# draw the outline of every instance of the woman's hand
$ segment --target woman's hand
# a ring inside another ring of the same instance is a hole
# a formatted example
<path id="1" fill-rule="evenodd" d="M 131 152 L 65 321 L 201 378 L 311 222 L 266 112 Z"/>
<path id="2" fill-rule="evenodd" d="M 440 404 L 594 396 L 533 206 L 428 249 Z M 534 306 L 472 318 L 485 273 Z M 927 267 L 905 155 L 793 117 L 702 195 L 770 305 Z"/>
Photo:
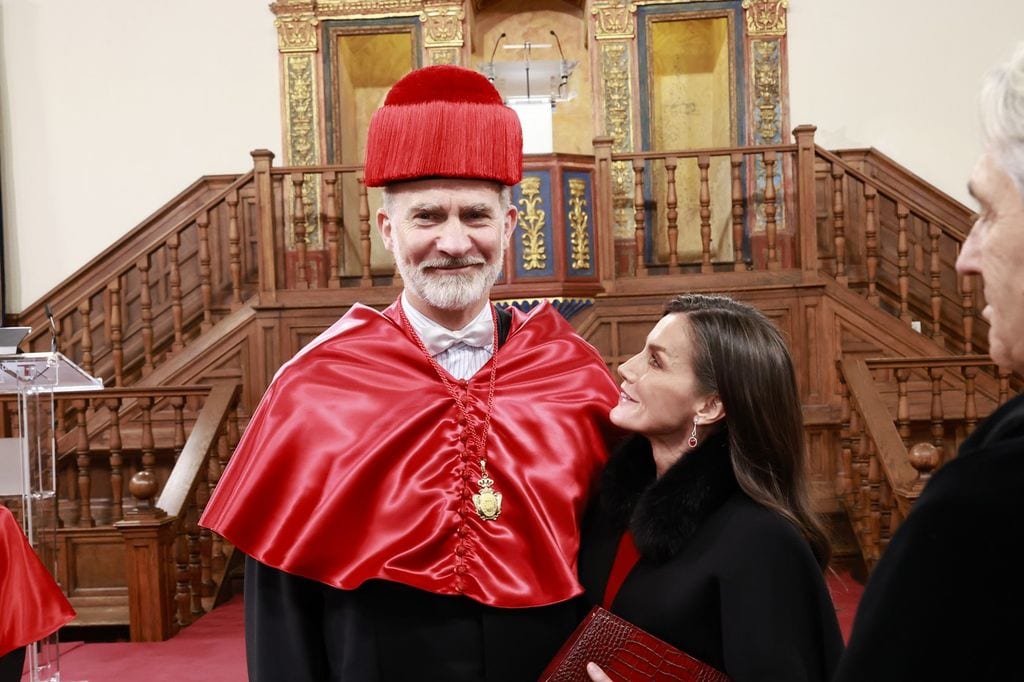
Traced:
<path id="1" fill-rule="evenodd" d="M 592 682 L 613 682 L 602 670 L 596 663 L 590 662 L 587 665 L 587 672 Z"/>

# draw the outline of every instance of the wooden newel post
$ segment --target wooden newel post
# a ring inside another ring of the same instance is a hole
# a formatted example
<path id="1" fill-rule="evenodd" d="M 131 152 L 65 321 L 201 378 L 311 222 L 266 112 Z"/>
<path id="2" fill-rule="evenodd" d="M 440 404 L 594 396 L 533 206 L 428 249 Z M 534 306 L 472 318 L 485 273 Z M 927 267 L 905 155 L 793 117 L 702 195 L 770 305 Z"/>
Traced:
<path id="1" fill-rule="evenodd" d="M 796 167 L 797 183 L 797 213 L 798 217 L 797 236 L 799 247 L 800 268 L 806 273 L 816 273 L 819 267 L 818 256 L 815 196 L 815 149 L 814 134 L 817 127 L 810 125 L 800 125 L 793 132 L 797 145 Z"/>
<path id="2" fill-rule="evenodd" d="M 605 293 L 614 291 L 615 261 L 615 240 L 614 229 L 612 171 L 611 149 L 614 139 L 610 136 L 605 135 L 593 138 L 595 158 L 594 183 L 594 198 L 596 211 L 595 220 L 595 238 L 597 242 L 598 258 L 598 275 Z"/>
<path id="3" fill-rule="evenodd" d="M 259 258 L 259 287 L 260 305 L 276 304 L 277 281 L 276 276 L 277 242 L 274 231 L 273 210 L 272 181 L 270 171 L 274 155 L 270 150 L 259 149 L 251 152 L 254 163 L 254 182 L 256 191 L 257 239 Z"/>
<path id="4" fill-rule="evenodd" d="M 133 642 L 166 640 L 175 633 L 174 616 L 174 546 L 177 517 L 147 518 L 138 515 L 115 524 L 125 541 L 125 562 L 129 595 L 130 635 Z"/>

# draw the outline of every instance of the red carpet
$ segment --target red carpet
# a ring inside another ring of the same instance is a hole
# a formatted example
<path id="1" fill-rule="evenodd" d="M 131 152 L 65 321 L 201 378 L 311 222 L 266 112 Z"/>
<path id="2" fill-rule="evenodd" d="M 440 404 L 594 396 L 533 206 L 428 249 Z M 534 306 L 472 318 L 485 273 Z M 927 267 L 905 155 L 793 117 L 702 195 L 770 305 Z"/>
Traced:
<path id="1" fill-rule="evenodd" d="M 159 643 L 66 643 L 61 649 L 62 682 L 116 682 L 126 680 L 138 680 L 146 682 L 246 682 L 242 599 L 237 597 L 203 617 L 170 640 Z M 844 638 L 848 638 L 856 608 L 863 589 L 847 572 L 830 573 L 827 580 Z"/>
<path id="2" fill-rule="evenodd" d="M 128 680 L 151 682 L 246 682 L 243 624 L 243 609 L 241 597 L 237 597 L 202 617 L 170 640 L 157 643 L 70 643 L 61 645 L 61 682 L 116 682 Z"/>

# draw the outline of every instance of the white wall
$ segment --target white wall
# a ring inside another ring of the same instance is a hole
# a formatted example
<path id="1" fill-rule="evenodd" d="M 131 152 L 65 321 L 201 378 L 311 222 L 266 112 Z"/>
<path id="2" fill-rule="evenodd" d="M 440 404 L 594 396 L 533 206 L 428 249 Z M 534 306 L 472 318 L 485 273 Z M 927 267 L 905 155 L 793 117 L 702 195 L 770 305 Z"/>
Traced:
<path id="1" fill-rule="evenodd" d="M 8 311 L 18 311 L 32 303 L 203 174 L 246 172 L 251 167 L 249 151 L 260 146 L 279 152 L 280 136 L 276 34 L 266 0 L 0 0 L 0 146 Z"/>
<path id="2" fill-rule="evenodd" d="M 1024 3 L 1001 0 L 974 0 L 968 4 L 929 0 L 790 0 L 788 41 L 790 77 L 790 108 L 792 124 L 809 123 L 817 125 L 816 141 L 829 149 L 871 146 L 972 208 L 976 207 L 966 191 L 966 183 L 981 148 L 977 98 L 983 76 L 992 67 L 1009 59 L 1017 42 L 1024 41 Z"/>
<path id="3" fill-rule="evenodd" d="M 260 146 L 280 152 L 280 114 L 276 36 L 268 0 L 0 0 L 0 149 L 9 311 L 18 311 L 32 303 L 203 174 L 244 172 L 250 168 L 249 151 Z M 818 125 L 817 141 L 828 148 L 874 147 L 965 203 L 965 182 L 979 150 L 976 99 L 982 73 L 1011 54 L 1013 45 L 1024 37 L 1024 3 L 988 0 L 956 5 L 925 0 L 790 0 L 789 21 L 791 121 Z"/>

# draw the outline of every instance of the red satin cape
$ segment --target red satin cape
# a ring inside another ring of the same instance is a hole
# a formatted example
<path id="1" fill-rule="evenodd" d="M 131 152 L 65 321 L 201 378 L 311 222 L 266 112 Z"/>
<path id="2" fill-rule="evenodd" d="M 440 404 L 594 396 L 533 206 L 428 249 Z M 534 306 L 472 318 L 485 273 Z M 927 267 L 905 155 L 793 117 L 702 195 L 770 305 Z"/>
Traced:
<path id="1" fill-rule="evenodd" d="M 43 638 L 55 631 L 75 617 L 74 610 L 52 577 L 29 544 L 20 526 L 7 508 L 0 505 L 0 656 Z"/>
<path id="2" fill-rule="evenodd" d="M 201 523 L 265 564 L 340 588 L 352 589 L 373 578 L 395 581 L 438 594 L 464 595 L 485 604 L 502 607 L 540 606 L 566 600 L 582 592 L 576 576 L 579 522 L 593 483 L 607 456 L 606 443 L 611 431 L 607 415 L 619 392 L 599 355 L 546 303 L 525 315 L 514 309 L 511 330 L 500 350 L 486 465 L 496 491 L 503 495 L 502 513 L 496 521 L 480 520 L 471 501 L 481 474 L 478 459 L 465 453 L 457 406 L 422 352 L 401 326 L 395 303 L 383 313 L 358 305 L 281 368 L 264 396 L 205 510 Z M 483 419 L 490 372 L 489 363 L 467 382 L 449 379 L 462 393 L 472 419 Z"/>

